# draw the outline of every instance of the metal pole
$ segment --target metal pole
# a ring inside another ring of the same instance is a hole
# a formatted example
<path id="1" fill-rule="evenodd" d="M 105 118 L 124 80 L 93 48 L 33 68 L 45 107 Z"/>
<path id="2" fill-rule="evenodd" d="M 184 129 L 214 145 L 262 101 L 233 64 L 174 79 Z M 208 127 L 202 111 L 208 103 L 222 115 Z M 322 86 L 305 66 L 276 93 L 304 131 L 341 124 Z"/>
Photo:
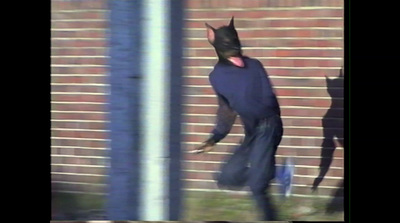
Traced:
<path id="1" fill-rule="evenodd" d="M 159 221 L 168 219 L 168 185 L 169 165 L 168 154 L 169 144 L 168 140 L 169 132 L 169 75 L 170 71 L 169 64 L 169 6 L 169 1 L 163 0 L 146 0 L 142 2 L 143 9 L 142 26 L 141 30 L 143 34 L 142 45 L 142 67 L 143 81 L 142 88 L 141 126 L 142 138 L 141 155 L 142 159 L 141 168 L 141 204 L 140 219 L 146 221 Z"/>
<path id="2" fill-rule="evenodd" d="M 140 24 L 141 4 L 137 1 L 113 0 L 108 2 L 110 11 L 109 18 L 109 53 L 110 57 L 109 64 L 109 70 L 110 74 L 109 78 L 110 88 L 109 104 L 110 136 L 110 160 L 108 193 L 107 200 L 107 211 L 108 219 L 113 220 L 137 220 L 138 216 L 139 196 L 140 196 L 139 185 L 140 174 L 139 169 L 140 165 L 139 148 L 139 107 L 141 90 L 140 89 L 141 76 L 140 63 L 140 41 L 141 37 Z"/>

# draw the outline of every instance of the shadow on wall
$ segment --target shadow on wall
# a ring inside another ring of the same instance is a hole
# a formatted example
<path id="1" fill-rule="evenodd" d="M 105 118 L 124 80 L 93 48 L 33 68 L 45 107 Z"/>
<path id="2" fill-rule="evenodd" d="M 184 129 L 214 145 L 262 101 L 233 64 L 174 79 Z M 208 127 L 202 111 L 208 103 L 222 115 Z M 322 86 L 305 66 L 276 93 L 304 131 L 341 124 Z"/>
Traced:
<path id="1" fill-rule="evenodd" d="M 319 175 L 315 179 L 312 187 L 312 191 L 316 191 L 318 187 L 323 180 L 331 166 L 333 159 L 333 155 L 335 151 L 337 146 L 344 147 L 343 123 L 343 119 L 333 119 L 333 117 L 337 117 L 337 109 L 343 109 L 343 96 L 342 92 L 337 90 L 337 88 L 343 89 L 344 83 L 344 69 L 342 66 L 338 77 L 333 79 L 326 77 L 327 90 L 332 100 L 331 106 L 323 117 L 322 121 L 323 133 L 324 139 L 321 146 L 321 158 L 319 168 Z M 344 182 L 343 180 L 339 183 L 337 191 L 332 194 L 334 198 L 328 206 L 326 211 L 330 213 L 343 210 L 343 188 Z M 336 140 L 337 144 L 334 144 Z"/>

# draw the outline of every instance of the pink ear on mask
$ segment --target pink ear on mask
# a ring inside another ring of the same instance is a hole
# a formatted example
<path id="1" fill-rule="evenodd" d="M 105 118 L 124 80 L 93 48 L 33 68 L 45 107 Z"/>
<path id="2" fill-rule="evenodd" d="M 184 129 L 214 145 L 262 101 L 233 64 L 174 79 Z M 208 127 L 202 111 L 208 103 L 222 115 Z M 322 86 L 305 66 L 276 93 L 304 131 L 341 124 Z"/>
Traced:
<path id="1" fill-rule="evenodd" d="M 205 24 L 207 28 L 207 38 L 210 43 L 213 44 L 215 39 L 215 29 L 211 26 L 206 23 Z"/>

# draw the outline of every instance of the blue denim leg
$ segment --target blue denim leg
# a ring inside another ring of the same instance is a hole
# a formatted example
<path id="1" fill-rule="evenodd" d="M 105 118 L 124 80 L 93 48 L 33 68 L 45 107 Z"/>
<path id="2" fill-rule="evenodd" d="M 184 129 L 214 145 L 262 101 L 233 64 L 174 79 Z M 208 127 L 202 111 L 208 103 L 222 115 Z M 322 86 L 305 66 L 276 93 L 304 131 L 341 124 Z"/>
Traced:
<path id="1" fill-rule="evenodd" d="M 251 151 L 249 158 L 250 164 L 248 184 L 252 193 L 252 195 L 263 214 L 263 220 L 276 220 L 276 216 L 275 209 L 272 204 L 268 193 L 268 189 L 270 184 L 270 181 L 274 179 L 276 170 L 275 163 L 275 154 L 282 137 L 283 131 L 282 122 L 279 116 L 274 116 L 263 121 L 258 127 L 254 141 L 252 142 Z"/>
<path id="2" fill-rule="evenodd" d="M 232 155 L 231 154 L 222 166 L 220 171 L 215 178 L 219 187 L 234 190 L 239 190 L 246 186 L 247 181 L 248 177 L 249 149 L 242 144 L 236 148 Z"/>

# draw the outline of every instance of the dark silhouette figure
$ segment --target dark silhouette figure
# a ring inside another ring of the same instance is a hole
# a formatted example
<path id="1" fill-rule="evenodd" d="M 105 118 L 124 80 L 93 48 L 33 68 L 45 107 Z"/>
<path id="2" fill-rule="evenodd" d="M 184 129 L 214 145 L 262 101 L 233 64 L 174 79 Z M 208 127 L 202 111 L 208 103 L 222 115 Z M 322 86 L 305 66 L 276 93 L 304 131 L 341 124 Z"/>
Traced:
<path id="1" fill-rule="evenodd" d="M 314 181 L 312 188 L 312 191 L 316 191 L 326 175 L 332 163 L 333 159 L 333 155 L 336 148 L 335 142 L 335 138 L 339 145 L 340 146 L 344 147 L 344 140 L 342 124 L 338 119 L 332 119 L 332 117 L 338 117 L 338 109 L 343 108 L 343 105 L 340 100 L 342 100 L 343 96 L 341 92 L 338 88 L 343 88 L 343 84 L 344 68 L 342 67 L 340 71 L 339 77 L 334 79 L 330 79 L 326 77 L 327 90 L 332 99 L 331 107 L 330 108 L 325 115 L 322 120 L 323 130 L 324 139 L 321 146 L 321 159 L 319 167 L 320 171 L 318 177 Z M 339 184 L 337 190 L 332 194 L 333 198 L 327 206 L 325 211 L 328 213 L 333 213 L 339 211 L 343 211 L 343 205 L 344 179 Z"/>
<path id="2" fill-rule="evenodd" d="M 343 134 L 342 123 L 337 119 L 332 119 L 332 117 L 337 117 L 338 108 L 342 108 L 343 106 L 340 100 L 341 100 L 343 96 L 341 92 L 336 89 L 343 87 L 343 67 L 341 68 L 339 77 L 335 79 L 330 79 L 326 77 L 327 88 L 328 92 L 332 99 L 331 107 L 324 116 L 322 120 L 323 133 L 324 139 L 321 146 L 321 159 L 319 167 L 320 171 L 318 177 L 314 181 L 312 188 L 313 191 L 317 190 L 318 186 L 323 180 L 330 167 L 333 160 L 333 155 L 336 148 L 335 141 L 335 136 L 338 142 L 343 148 Z"/>
<path id="3" fill-rule="evenodd" d="M 340 70 L 339 77 L 334 79 L 330 79 L 326 77 L 326 83 L 328 92 L 332 99 L 332 103 L 330 108 L 326 113 L 322 120 L 322 124 L 324 136 L 324 140 L 321 146 L 321 161 L 319 167 L 320 172 L 317 178 L 315 178 L 312 188 L 312 191 L 316 191 L 318 187 L 323 180 L 329 169 L 332 163 L 333 159 L 333 154 L 336 148 L 335 142 L 335 138 L 339 145 L 337 145 L 343 147 L 343 139 L 344 141 L 342 123 L 340 123 L 339 119 L 332 119 L 332 117 L 337 117 L 338 109 L 343 108 L 343 104 L 340 102 L 343 98 L 342 93 L 338 89 L 343 88 L 343 79 L 344 71 L 343 66 Z M 332 194 L 333 198 L 326 207 L 326 213 L 330 214 L 336 212 L 343 211 L 343 195 L 344 179 L 339 184 L 337 190 Z"/>
<path id="4" fill-rule="evenodd" d="M 326 208 L 326 213 L 331 214 L 338 212 L 344 211 L 344 204 L 343 206 L 344 198 L 344 180 L 343 180 L 339 183 L 338 188 L 335 192 L 334 191 L 333 198 L 328 204 Z"/>

